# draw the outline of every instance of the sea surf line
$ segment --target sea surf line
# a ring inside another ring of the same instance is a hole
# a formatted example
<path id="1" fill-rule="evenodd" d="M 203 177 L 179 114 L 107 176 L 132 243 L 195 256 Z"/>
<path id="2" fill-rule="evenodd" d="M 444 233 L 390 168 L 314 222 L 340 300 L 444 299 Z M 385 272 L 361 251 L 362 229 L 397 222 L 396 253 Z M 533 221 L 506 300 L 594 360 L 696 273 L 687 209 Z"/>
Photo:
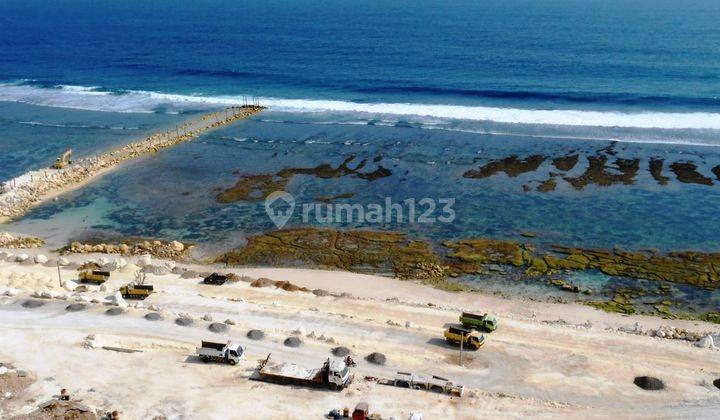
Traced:
<path id="1" fill-rule="evenodd" d="M 169 130 L 155 133 L 142 140 L 128 144 L 120 148 L 74 162 L 60 169 L 47 169 L 32 171 L 0 184 L 0 224 L 24 215 L 32 208 L 63 193 L 81 186 L 117 167 L 124 162 L 155 152 L 192 139 L 214 128 L 232 123 L 240 119 L 248 118 L 262 111 L 264 107 L 257 105 L 245 105 L 207 114 Z"/>

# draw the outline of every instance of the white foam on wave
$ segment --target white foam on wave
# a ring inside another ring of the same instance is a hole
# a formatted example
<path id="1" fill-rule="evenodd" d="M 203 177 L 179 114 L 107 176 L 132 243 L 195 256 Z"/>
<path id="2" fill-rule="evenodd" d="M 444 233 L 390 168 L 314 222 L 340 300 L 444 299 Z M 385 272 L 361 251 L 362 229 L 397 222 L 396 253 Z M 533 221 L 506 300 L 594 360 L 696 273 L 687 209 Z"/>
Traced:
<path id="1" fill-rule="evenodd" d="M 620 128 L 720 130 L 720 113 L 700 112 L 634 112 L 575 110 L 551 110 L 432 104 L 394 103 L 360 103 L 332 100 L 288 99 L 267 97 L 258 99 L 262 104 L 278 111 L 327 113 L 364 114 L 371 121 L 373 116 L 388 115 L 454 120 L 485 121 L 510 124 Z M 243 103 L 243 96 L 213 96 L 187 95 L 131 90 L 116 93 L 103 91 L 96 87 L 59 85 L 54 88 L 44 88 L 15 82 L 0 84 L 0 100 L 23 102 L 40 105 L 117 112 L 154 112 L 159 109 L 173 113 L 189 109 L 209 107 L 238 105 Z M 382 125 L 386 122 L 381 119 L 376 123 Z"/>

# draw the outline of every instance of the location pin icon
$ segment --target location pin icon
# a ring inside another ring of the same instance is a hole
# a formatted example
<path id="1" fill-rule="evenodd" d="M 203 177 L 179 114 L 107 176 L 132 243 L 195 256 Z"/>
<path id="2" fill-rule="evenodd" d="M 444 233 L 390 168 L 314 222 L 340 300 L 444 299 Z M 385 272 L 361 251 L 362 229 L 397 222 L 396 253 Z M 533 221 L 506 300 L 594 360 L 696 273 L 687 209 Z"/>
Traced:
<path id="1" fill-rule="evenodd" d="M 264 203 L 266 212 L 273 223 L 275 224 L 278 229 L 282 229 L 292 216 L 295 206 L 295 200 L 292 195 L 284 191 L 275 191 L 267 196 Z"/>

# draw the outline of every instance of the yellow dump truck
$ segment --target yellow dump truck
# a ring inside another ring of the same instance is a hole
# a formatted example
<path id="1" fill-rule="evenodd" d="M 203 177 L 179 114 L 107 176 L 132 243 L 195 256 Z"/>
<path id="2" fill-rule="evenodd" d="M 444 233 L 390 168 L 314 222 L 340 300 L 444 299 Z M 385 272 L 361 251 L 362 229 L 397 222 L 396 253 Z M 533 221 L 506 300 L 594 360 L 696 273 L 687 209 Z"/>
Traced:
<path id="1" fill-rule="evenodd" d="M 131 282 L 120 288 L 119 290 L 121 294 L 124 299 L 137 299 L 144 300 L 154 292 L 154 287 L 151 285 L 138 284 Z"/>
<path id="2" fill-rule="evenodd" d="M 460 346 L 461 340 L 464 348 L 472 350 L 478 350 L 484 343 L 484 335 L 472 330 L 466 329 L 460 326 L 451 326 L 444 332 L 444 336 L 447 342 L 452 345 Z"/>
<path id="3" fill-rule="evenodd" d="M 78 277 L 81 283 L 90 283 L 99 285 L 104 283 L 108 280 L 110 276 L 110 272 L 106 271 L 90 270 L 85 270 L 80 272 Z"/>
<path id="4" fill-rule="evenodd" d="M 70 159 L 73 153 L 72 149 L 70 149 L 57 158 L 52 167 L 54 169 L 62 169 L 66 166 L 71 163 Z"/>

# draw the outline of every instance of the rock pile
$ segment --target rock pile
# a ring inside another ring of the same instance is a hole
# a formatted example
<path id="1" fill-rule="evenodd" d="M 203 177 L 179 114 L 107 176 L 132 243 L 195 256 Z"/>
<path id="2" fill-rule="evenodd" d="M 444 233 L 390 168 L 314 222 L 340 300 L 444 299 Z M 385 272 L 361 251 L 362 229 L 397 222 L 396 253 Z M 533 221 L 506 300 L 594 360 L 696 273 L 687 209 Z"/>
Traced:
<path id="1" fill-rule="evenodd" d="M 129 239 L 118 243 L 101 243 L 93 244 L 77 242 L 73 242 L 60 251 L 64 253 L 73 253 L 86 254 L 90 253 L 117 254 L 128 256 L 149 255 L 159 258 L 166 259 L 173 259 L 177 260 L 186 257 L 193 246 L 176 241 L 169 242 L 157 240 L 137 239 Z"/>
<path id="2" fill-rule="evenodd" d="M 0 248 L 17 249 L 21 249 L 36 248 L 44 245 L 44 240 L 39 238 L 30 236 L 26 236 L 14 235 L 7 232 L 0 232 Z"/>

